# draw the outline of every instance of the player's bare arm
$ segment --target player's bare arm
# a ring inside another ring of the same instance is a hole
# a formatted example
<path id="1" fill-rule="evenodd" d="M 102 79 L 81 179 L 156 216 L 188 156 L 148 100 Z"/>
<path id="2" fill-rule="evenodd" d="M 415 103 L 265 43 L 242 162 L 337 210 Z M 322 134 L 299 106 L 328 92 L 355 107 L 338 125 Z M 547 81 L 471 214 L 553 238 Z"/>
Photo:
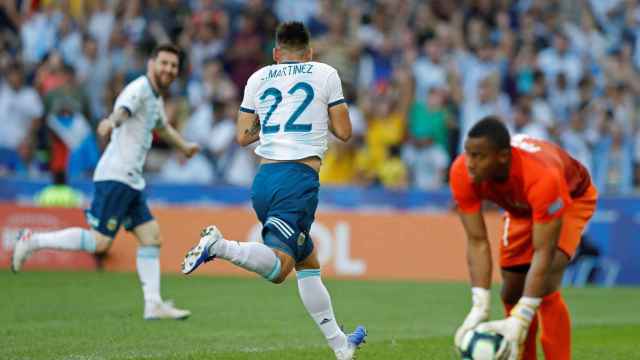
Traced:
<path id="1" fill-rule="evenodd" d="M 131 116 L 127 109 L 120 107 L 114 111 L 106 118 L 101 121 L 98 126 L 97 131 L 99 135 L 104 138 L 110 134 L 112 130 L 118 127 Z"/>
<path id="2" fill-rule="evenodd" d="M 467 237 L 467 258 L 472 287 L 481 287 L 487 289 L 491 286 L 492 262 L 490 245 L 487 234 L 486 226 L 482 212 L 480 211 L 473 213 L 460 213 L 460 217 Z"/>
<path id="3" fill-rule="evenodd" d="M 195 143 L 186 141 L 179 133 L 176 129 L 169 125 L 168 124 L 163 127 L 157 129 L 159 136 L 164 140 L 183 153 L 186 157 L 190 158 L 196 154 L 200 149 L 199 145 Z"/>
<path id="4" fill-rule="evenodd" d="M 246 146 L 253 143 L 259 139 L 260 131 L 260 121 L 258 116 L 254 113 L 249 113 L 241 111 L 238 114 L 237 122 L 236 137 L 237 142 L 242 146 Z"/>
<path id="5" fill-rule="evenodd" d="M 351 136 L 352 132 L 352 128 L 348 110 L 348 106 L 344 103 L 336 105 L 329 108 L 329 129 L 336 137 L 345 142 L 349 140 Z"/>
<path id="6" fill-rule="evenodd" d="M 525 283 L 524 296 L 535 297 L 542 297 L 546 295 L 547 283 L 548 276 L 551 270 L 553 258 L 556 251 L 562 225 L 562 218 L 557 218 L 545 223 L 540 223 L 534 224 L 532 238 L 534 253 L 530 269 L 527 275 Z"/>

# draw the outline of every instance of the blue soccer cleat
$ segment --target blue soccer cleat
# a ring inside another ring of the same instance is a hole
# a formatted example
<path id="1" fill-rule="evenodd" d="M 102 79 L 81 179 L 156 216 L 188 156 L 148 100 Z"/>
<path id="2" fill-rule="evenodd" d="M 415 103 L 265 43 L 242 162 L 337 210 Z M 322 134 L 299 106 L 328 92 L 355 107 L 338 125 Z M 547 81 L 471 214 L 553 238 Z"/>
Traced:
<path id="1" fill-rule="evenodd" d="M 200 239 L 198 244 L 187 253 L 182 263 L 182 271 L 185 275 L 189 274 L 202 264 L 213 260 L 216 256 L 213 250 L 213 245 L 223 239 L 223 237 L 219 230 L 214 226 L 209 226 L 202 230 Z"/>
<path id="2" fill-rule="evenodd" d="M 339 360 L 351 360 L 355 358 L 355 352 L 365 340 L 367 333 L 365 327 L 360 325 L 361 326 L 357 326 L 353 333 L 349 334 L 347 337 L 347 345 L 345 348 L 335 351 L 336 359 Z"/>

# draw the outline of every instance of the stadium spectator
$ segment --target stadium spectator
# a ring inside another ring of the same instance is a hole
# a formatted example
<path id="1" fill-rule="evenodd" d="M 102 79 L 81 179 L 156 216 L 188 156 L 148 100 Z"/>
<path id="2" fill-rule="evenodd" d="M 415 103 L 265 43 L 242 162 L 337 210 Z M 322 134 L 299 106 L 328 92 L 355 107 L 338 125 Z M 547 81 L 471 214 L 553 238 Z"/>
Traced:
<path id="1" fill-rule="evenodd" d="M 482 118 L 491 115 L 500 114 L 502 119 L 508 119 L 511 109 L 511 105 L 508 96 L 500 91 L 500 79 L 497 73 L 490 74 L 478 83 L 477 96 L 470 98 L 465 98 L 462 110 L 461 119 L 461 129 L 460 133 L 459 146 L 463 146 L 466 134 L 470 128 Z"/>
<path id="2" fill-rule="evenodd" d="M 82 53 L 82 35 L 77 26 L 73 18 L 65 12 L 58 27 L 58 32 L 57 39 L 59 43 L 58 47 L 61 53 L 64 62 L 73 66 L 75 66 Z"/>
<path id="3" fill-rule="evenodd" d="M 36 91 L 25 83 L 24 79 L 23 66 L 17 62 L 11 62 L 4 70 L 6 76 L 0 84 L 0 114 L 3 114 L 3 118 L 0 122 L 0 167 L 0 173 L 17 171 L 22 172 L 26 171 L 34 148 L 35 134 L 39 126 L 40 118 L 43 114 L 43 104 Z"/>
<path id="4" fill-rule="evenodd" d="M 522 96 L 518 101 L 518 103 L 514 108 L 512 112 L 512 120 L 510 124 L 515 134 L 523 134 L 540 139 L 545 140 L 549 140 L 549 135 L 544 125 L 538 122 L 532 117 L 531 105 L 531 98 L 527 96 Z"/>
<path id="5" fill-rule="evenodd" d="M 20 29 L 20 25 L 21 21 L 17 2 L 13 1 L 4 1 L 0 7 L 0 33 L 5 34 L 6 37 L 9 32 L 10 36 L 17 36 Z"/>
<path id="6" fill-rule="evenodd" d="M 224 70 L 223 64 L 220 59 L 212 58 L 204 60 L 202 78 L 192 78 L 189 82 L 187 88 L 187 93 L 191 107 L 196 111 L 202 103 L 205 106 L 212 102 L 227 102 L 232 101 L 237 98 L 238 92 L 237 88 Z"/>
<path id="7" fill-rule="evenodd" d="M 51 91 L 65 84 L 66 79 L 64 71 L 65 65 L 62 56 L 58 50 L 55 49 L 43 56 L 43 59 L 37 68 L 34 81 L 35 83 L 35 87 L 42 96 L 46 96 Z"/>
<path id="8" fill-rule="evenodd" d="M 593 143 L 588 139 L 594 139 L 593 135 L 588 134 L 591 130 L 588 126 L 589 116 L 588 112 L 590 108 L 587 106 L 583 106 L 581 110 L 572 114 L 572 118 L 568 128 L 561 130 L 561 146 L 574 158 L 582 163 L 593 177 L 594 173 L 593 172 L 594 165 L 593 158 Z"/>
<path id="9" fill-rule="evenodd" d="M 51 114 L 53 111 L 54 104 L 62 99 L 71 99 L 79 108 L 74 110 L 79 111 L 85 119 L 89 120 L 93 130 L 96 126 L 93 120 L 96 119 L 92 115 L 89 98 L 84 89 L 78 82 L 74 68 L 69 65 L 64 65 L 60 72 L 60 85 L 46 93 L 43 98 L 45 113 L 47 115 Z"/>
<path id="10" fill-rule="evenodd" d="M 609 114 L 605 126 L 604 132 L 594 149 L 594 181 L 597 187 L 602 193 L 615 194 L 628 194 L 632 191 L 633 173 L 633 155 L 632 140 L 628 133 L 626 133 L 623 127 L 615 123 Z"/>
<path id="11" fill-rule="evenodd" d="M 96 40 L 88 36 L 83 38 L 82 53 L 76 62 L 76 71 L 78 83 L 82 86 L 89 98 L 91 109 L 91 118 L 96 119 L 104 117 L 106 112 L 105 108 L 103 104 L 104 89 L 108 82 L 112 72 L 112 68 L 109 56 L 103 56 L 106 54 L 100 54 Z"/>
<path id="12" fill-rule="evenodd" d="M 356 178 L 357 178 L 356 165 L 357 146 L 353 140 L 346 142 L 342 142 L 332 138 L 329 144 L 329 148 L 326 153 L 323 162 L 319 175 L 321 184 L 333 186 L 343 186 L 357 183 Z"/>
<path id="13" fill-rule="evenodd" d="M 194 76 L 201 76 L 205 59 L 220 57 L 224 55 L 224 50 L 227 46 L 227 36 L 229 31 L 226 16 L 217 11 L 207 11 L 195 17 L 193 21 L 194 31 L 194 39 L 190 47 L 189 56 L 191 60 L 191 70 Z"/>
<path id="14" fill-rule="evenodd" d="M 549 85 L 549 92 L 550 100 L 549 102 L 556 122 L 565 127 L 570 118 L 571 113 L 578 107 L 578 96 L 577 87 L 573 87 L 569 85 L 566 74 L 564 73 L 558 73 Z"/>
<path id="15" fill-rule="evenodd" d="M 86 176 L 92 173 L 99 159 L 99 152 L 97 142 L 89 122 L 83 115 L 81 111 L 81 105 L 71 96 L 57 98 L 53 103 L 45 121 L 51 135 L 51 159 L 49 165 L 50 170 L 55 173 L 66 173 L 73 179 L 82 175 Z"/>
<path id="16" fill-rule="evenodd" d="M 355 35 L 355 30 L 359 25 L 353 23 L 358 19 L 348 18 L 345 13 L 342 11 L 329 17 L 328 22 L 328 31 L 316 38 L 314 42 L 314 47 L 318 60 L 327 63 L 331 63 L 339 72 L 346 86 L 355 86 L 357 75 L 358 62 L 361 50 L 360 45 Z"/>
<path id="17" fill-rule="evenodd" d="M 567 87 L 572 88 L 576 86 L 583 74 L 582 63 L 577 55 L 571 51 L 568 37 L 562 32 L 556 32 L 553 36 L 553 43 L 552 47 L 547 48 L 541 51 L 538 56 L 538 64 L 545 75 L 548 82 L 552 82 L 557 81 L 559 75 L 564 74 Z"/>
<path id="18" fill-rule="evenodd" d="M 415 95 L 416 99 L 426 99 L 431 88 L 436 87 L 442 88 L 447 85 L 447 69 L 445 62 L 442 45 L 440 39 L 436 38 L 432 38 L 426 40 L 423 46 L 424 52 L 413 64 L 413 74 L 416 84 L 416 88 Z"/>
<path id="19" fill-rule="evenodd" d="M 359 107 L 354 91 L 354 87 L 348 84 L 344 84 L 343 92 L 349 108 L 349 114 L 352 124 L 352 137 L 348 142 L 343 142 L 336 138 L 331 136 L 319 175 L 321 184 L 336 186 L 340 186 L 356 184 L 360 185 L 368 183 L 364 176 L 366 169 L 358 165 L 358 159 L 364 157 L 364 151 L 362 147 L 364 142 L 364 138 L 367 131 L 367 125 L 363 114 Z"/>
<path id="20" fill-rule="evenodd" d="M 205 156 L 201 154 L 197 154 L 190 159 L 187 158 L 183 155 L 176 153 L 172 153 L 162 167 L 159 174 L 159 178 L 167 182 L 179 184 L 210 184 L 215 182 L 214 173 L 212 166 Z"/>
<path id="21" fill-rule="evenodd" d="M 401 145 L 405 137 L 406 125 L 406 118 L 409 106 L 413 98 L 412 91 L 412 81 L 408 69 L 398 69 L 392 82 L 387 86 L 381 86 L 376 100 L 367 99 L 362 108 L 364 115 L 367 120 L 367 131 L 363 150 L 359 153 L 357 162 L 359 170 L 364 172 L 365 181 L 370 184 L 378 183 L 380 171 L 389 156 L 390 148 Z"/>
<path id="22" fill-rule="evenodd" d="M 258 33 L 257 20 L 250 14 L 240 14 L 236 19 L 238 26 L 234 29 L 235 31 L 230 40 L 230 47 L 225 48 L 224 57 L 228 67 L 229 76 L 236 88 L 242 88 L 251 74 L 261 66 L 264 62 L 263 54 L 261 46 L 264 34 Z"/>
<path id="23" fill-rule="evenodd" d="M 299 21 L 306 23 L 318 13 L 320 5 L 318 0 L 275 0 L 273 6 L 277 17 L 280 22 L 293 21 Z"/>
<path id="24" fill-rule="evenodd" d="M 106 1 L 95 1 L 88 4 L 89 11 L 87 19 L 88 19 L 86 27 L 88 34 L 96 40 L 98 44 L 99 52 L 102 53 L 108 49 L 110 37 L 116 23 L 116 16 L 114 7 L 115 3 Z"/>
<path id="25" fill-rule="evenodd" d="M 445 184 L 446 172 L 449 164 L 447 124 L 451 115 L 445 107 L 446 96 L 445 89 L 433 87 L 429 91 L 426 102 L 414 102 L 409 113 L 409 122 L 407 132 L 408 138 L 402 150 L 402 159 L 407 165 L 411 184 L 418 189 L 429 190 L 439 189 Z"/>
<path id="26" fill-rule="evenodd" d="M 533 119 L 547 128 L 553 128 L 556 124 L 556 119 L 553 114 L 553 110 L 547 96 L 548 92 L 544 75 L 539 71 L 533 71 L 532 78 L 533 82 L 530 95 L 532 97 L 531 108 Z M 590 90 L 592 88 L 587 88 L 586 91 Z"/>
<path id="27" fill-rule="evenodd" d="M 21 25 L 20 30 L 22 45 L 22 59 L 26 62 L 28 66 L 34 65 L 41 61 L 54 47 L 56 43 L 56 37 L 58 26 L 63 15 L 56 10 L 52 3 L 43 7 L 42 11 L 36 12 L 27 17 Z"/>
<path id="28" fill-rule="evenodd" d="M 583 8 L 580 12 L 580 19 L 579 24 L 569 21 L 563 23 L 563 28 L 569 39 L 572 46 L 583 59 L 587 57 L 586 61 L 597 61 L 601 59 L 606 55 L 607 46 L 607 40 L 602 33 L 600 28 L 596 22 L 589 8 Z"/>
<path id="29" fill-rule="evenodd" d="M 506 119 L 514 119 L 521 96 L 530 96 L 531 121 L 544 127 L 552 138 L 572 128 L 574 115 L 587 103 L 611 110 L 627 132 L 637 133 L 636 110 L 639 98 L 640 26 L 636 18 L 640 5 L 632 1 L 613 0 L 589 1 L 582 6 L 579 1 L 464 1 L 454 6 L 446 2 L 409 0 L 400 2 L 352 0 L 343 3 L 328 0 L 290 1 L 192 1 L 172 0 L 164 2 L 135 0 L 127 2 L 93 1 L 81 6 L 75 1 L 63 6 L 54 1 L 33 2 L 19 9 L 5 4 L 0 15 L 7 22 L 0 22 L 8 30 L 0 35 L 0 66 L 22 58 L 26 63 L 26 83 L 37 88 L 43 98 L 51 91 L 65 85 L 64 68 L 75 66 L 85 97 L 89 95 L 91 111 L 81 111 L 93 124 L 113 103 L 113 95 L 122 78 L 127 83 L 144 73 L 147 55 L 153 44 L 171 39 L 182 45 L 188 55 L 183 78 L 175 83 L 171 92 L 178 97 L 188 94 L 190 107 L 178 106 L 180 113 L 195 113 L 202 101 L 237 102 L 248 74 L 269 60 L 276 21 L 291 17 L 305 19 L 312 32 L 316 58 L 335 67 L 345 83 L 360 95 L 356 106 L 371 113 L 369 104 L 385 103 L 397 72 L 410 70 L 414 99 L 423 100 L 431 87 L 445 88 L 447 92 L 446 107 L 450 114 L 447 124 L 448 150 L 451 159 L 459 154 L 464 132 L 485 115 L 494 114 Z M 94 38 L 97 57 L 81 55 L 80 38 Z M 579 135 L 594 136 L 594 116 L 601 111 L 596 109 L 585 119 L 587 130 Z M 353 145 L 357 159 L 366 159 L 369 148 L 355 141 Z M 356 173 L 366 170 L 367 161 L 357 160 Z M 153 172 L 161 170 L 162 160 L 148 167 Z M 376 126 L 371 126 L 363 136 L 368 139 L 370 131 L 376 132 Z M 408 116 L 403 116 L 405 127 L 410 123 Z M 409 139 L 403 137 L 398 143 L 406 144 Z M 590 138 L 585 142 L 592 144 L 598 139 Z M 361 182 L 361 176 L 355 176 L 352 181 Z M 45 143 L 37 145 L 47 151 Z"/>

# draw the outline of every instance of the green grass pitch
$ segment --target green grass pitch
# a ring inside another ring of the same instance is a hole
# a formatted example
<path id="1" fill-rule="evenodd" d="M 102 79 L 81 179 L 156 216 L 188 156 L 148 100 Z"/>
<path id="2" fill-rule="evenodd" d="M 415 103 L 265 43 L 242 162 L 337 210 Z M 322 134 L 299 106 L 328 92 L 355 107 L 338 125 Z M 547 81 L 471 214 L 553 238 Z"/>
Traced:
<path id="1" fill-rule="evenodd" d="M 237 359 L 316 360 L 333 358 L 320 333 L 308 316 L 299 300 L 294 278 L 278 286 L 256 279 L 168 275 L 163 277 L 163 295 L 194 313 L 187 321 L 142 321 L 142 293 L 135 273 L 60 272 L 27 272 L 15 275 L 3 269 L 0 273 L 0 360 L 20 360 L 181 359 L 216 360 Z M 377 359 L 391 360 L 434 359 L 457 359 L 452 347 L 452 333 L 466 314 L 470 298 L 467 284 L 442 283 L 352 281 L 327 281 L 338 318 L 349 331 L 362 322 L 369 330 L 368 342 L 358 353 L 358 360 Z M 564 290 L 574 324 L 574 359 L 640 359 L 640 310 L 640 288 L 599 289 L 599 288 Z M 501 307 L 494 291 L 494 319 L 500 316 Z"/>

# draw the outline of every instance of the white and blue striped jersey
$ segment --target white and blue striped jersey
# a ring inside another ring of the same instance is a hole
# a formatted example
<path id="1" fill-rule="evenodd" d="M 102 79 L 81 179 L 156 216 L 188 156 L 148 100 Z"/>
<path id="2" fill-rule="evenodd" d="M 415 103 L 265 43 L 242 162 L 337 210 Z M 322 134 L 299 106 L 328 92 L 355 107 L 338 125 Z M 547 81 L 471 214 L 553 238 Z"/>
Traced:
<path id="1" fill-rule="evenodd" d="M 164 127 L 167 122 L 164 110 L 164 103 L 162 98 L 152 87 L 149 79 L 145 76 L 141 76 L 128 84 L 118 97 L 114 105 L 114 111 L 119 108 L 125 108 L 131 115 L 120 126 L 112 130 L 110 142 L 99 161 L 92 180 L 97 181 L 112 180 L 122 182 L 138 190 L 144 189 L 145 183 L 142 173 L 147 154 L 151 146 L 153 129 Z"/>
<path id="2" fill-rule="evenodd" d="M 295 160 L 316 156 L 322 159 L 327 148 L 328 136 L 329 108 L 344 102 L 341 82 L 336 70 L 327 64 L 316 62 L 288 62 L 263 67 L 254 73 L 248 80 L 246 85 L 240 111 L 257 114 L 261 123 L 260 141 L 254 153 L 264 158 L 275 160 Z"/>

